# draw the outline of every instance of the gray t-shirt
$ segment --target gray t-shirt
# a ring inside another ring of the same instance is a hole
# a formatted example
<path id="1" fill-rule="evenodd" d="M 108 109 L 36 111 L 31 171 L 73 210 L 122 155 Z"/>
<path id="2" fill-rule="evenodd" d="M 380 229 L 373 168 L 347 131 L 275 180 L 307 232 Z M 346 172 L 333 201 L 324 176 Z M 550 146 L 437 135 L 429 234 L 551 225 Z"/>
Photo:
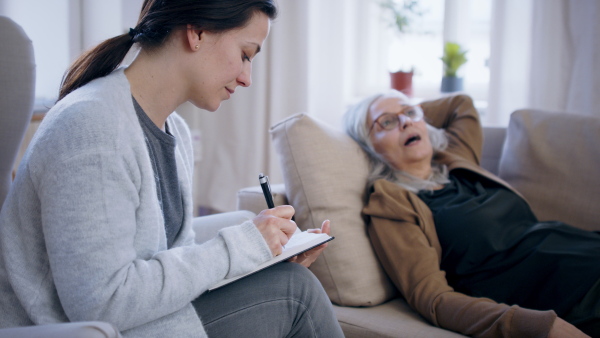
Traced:
<path id="1" fill-rule="evenodd" d="M 181 191 L 179 185 L 175 155 L 176 138 L 168 132 L 168 124 L 165 124 L 166 132 L 163 132 L 146 114 L 132 95 L 133 104 L 145 136 L 146 142 L 155 174 L 158 199 L 162 210 L 168 247 L 171 247 L 182 226 L 183 220 L 183 204 Z"/>

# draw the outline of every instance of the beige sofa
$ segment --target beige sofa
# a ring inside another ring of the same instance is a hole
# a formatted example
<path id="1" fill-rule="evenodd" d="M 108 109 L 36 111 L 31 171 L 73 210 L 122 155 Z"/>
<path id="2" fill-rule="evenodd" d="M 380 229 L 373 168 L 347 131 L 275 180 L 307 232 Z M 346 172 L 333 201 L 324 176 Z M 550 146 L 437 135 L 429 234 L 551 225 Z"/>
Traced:
<path id="1" fill-rule="evenodd" d="M 323 285 L 334 305 L 338 319 L 347 337 L 458 337 L 462 335 L 432 326 L 410 308 L 391 283 L 379 263 L 370 245 L 361 211 L 365 199 L 364 190 L 368 168 L 366 159 L 361 149 L 341 131 L 304 114 L 297 114 L 271 127 L 271 136 L 282 166 L 285 183 L 272 186 L 275 204 L 292 204 L 296 210 L 296 221 L 302 229 L 318 227 L 324 219 L 331 219 L 332 233 L 336 238 L 311 268 Z M 559 220 L 589 230 L 600 231 L 600 208 L 595 207 L 600 199 L 600 179 L 598 175 L 600 164 L 600 118 L 582 116 L 563 113 L 523 110 L 513 113 L 508 128 L 484 128 L 485 139 L 482 162 L 484 168 L 497 174 L 518 189 L 529 201 L 534 211 L 541 220 Z M 238 195 L 238 209 L 258 213 L 267 206 L 259 186 L 239 190 Z"/>

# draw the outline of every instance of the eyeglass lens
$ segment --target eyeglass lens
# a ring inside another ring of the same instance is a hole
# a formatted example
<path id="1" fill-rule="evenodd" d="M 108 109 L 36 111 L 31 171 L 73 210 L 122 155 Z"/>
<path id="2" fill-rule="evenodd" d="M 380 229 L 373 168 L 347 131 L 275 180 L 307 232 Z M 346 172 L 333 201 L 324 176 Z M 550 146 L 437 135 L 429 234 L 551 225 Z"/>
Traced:
<path id="1" fill-rule="evenodd" d="M 419 122 L 423 117 L 423 113 L 422 109 L 418 106 L 411 106 L 401 112 L 396 114 L 390 113 L 384 113 L 377 119 L 377 123 L 385 130 L 390 130 L 396 128 L 400 122 L 401 116 L 402 115 L 414 122 Z"/>

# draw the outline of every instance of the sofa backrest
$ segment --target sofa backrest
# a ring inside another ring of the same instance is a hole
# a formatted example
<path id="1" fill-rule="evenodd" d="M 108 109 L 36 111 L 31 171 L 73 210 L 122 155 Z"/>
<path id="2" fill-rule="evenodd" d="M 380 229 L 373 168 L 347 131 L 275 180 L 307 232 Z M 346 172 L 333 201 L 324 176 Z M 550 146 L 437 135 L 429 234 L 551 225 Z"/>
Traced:
<path id="1" fill-rule="evenodd" d="M 600 117 L 578 115 L 561 112 L 554 112 L 535 110 L 520 110 L 512 113 L 499 166 L 499 176 L 520 192 L 529 202 L 536 216 L 543 221 L 559 221 L 588 230 L 600 231 L 600 209 L 597 205 L 600 200 Z"/>
<path id="2" fill-rule="evenodd" d="M 483 135 L 484 139 L 481 162 L 480 166 L 496 175 L 498 175 L 500 159 L 501 157 L 506 135 L 506 127 L 483 127 Z"/>

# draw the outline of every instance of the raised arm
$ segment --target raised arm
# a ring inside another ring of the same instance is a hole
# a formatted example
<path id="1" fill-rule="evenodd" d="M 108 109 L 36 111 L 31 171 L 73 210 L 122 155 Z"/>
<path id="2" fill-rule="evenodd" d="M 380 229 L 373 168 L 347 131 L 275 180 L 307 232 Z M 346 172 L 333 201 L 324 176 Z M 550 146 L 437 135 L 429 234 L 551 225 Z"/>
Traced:
<path id="1" fill-rule="evenodd" d="M 461 94 L 424 102 L 421 105 L 424 111 L 426 117 L 426 121 L 434 127 L 444 129 L 449 137 L 449 151 L 479 165 L 482 153 L 483 135 L 478 112 L 475 108 L 472 99 L 466 95 Z"/>

